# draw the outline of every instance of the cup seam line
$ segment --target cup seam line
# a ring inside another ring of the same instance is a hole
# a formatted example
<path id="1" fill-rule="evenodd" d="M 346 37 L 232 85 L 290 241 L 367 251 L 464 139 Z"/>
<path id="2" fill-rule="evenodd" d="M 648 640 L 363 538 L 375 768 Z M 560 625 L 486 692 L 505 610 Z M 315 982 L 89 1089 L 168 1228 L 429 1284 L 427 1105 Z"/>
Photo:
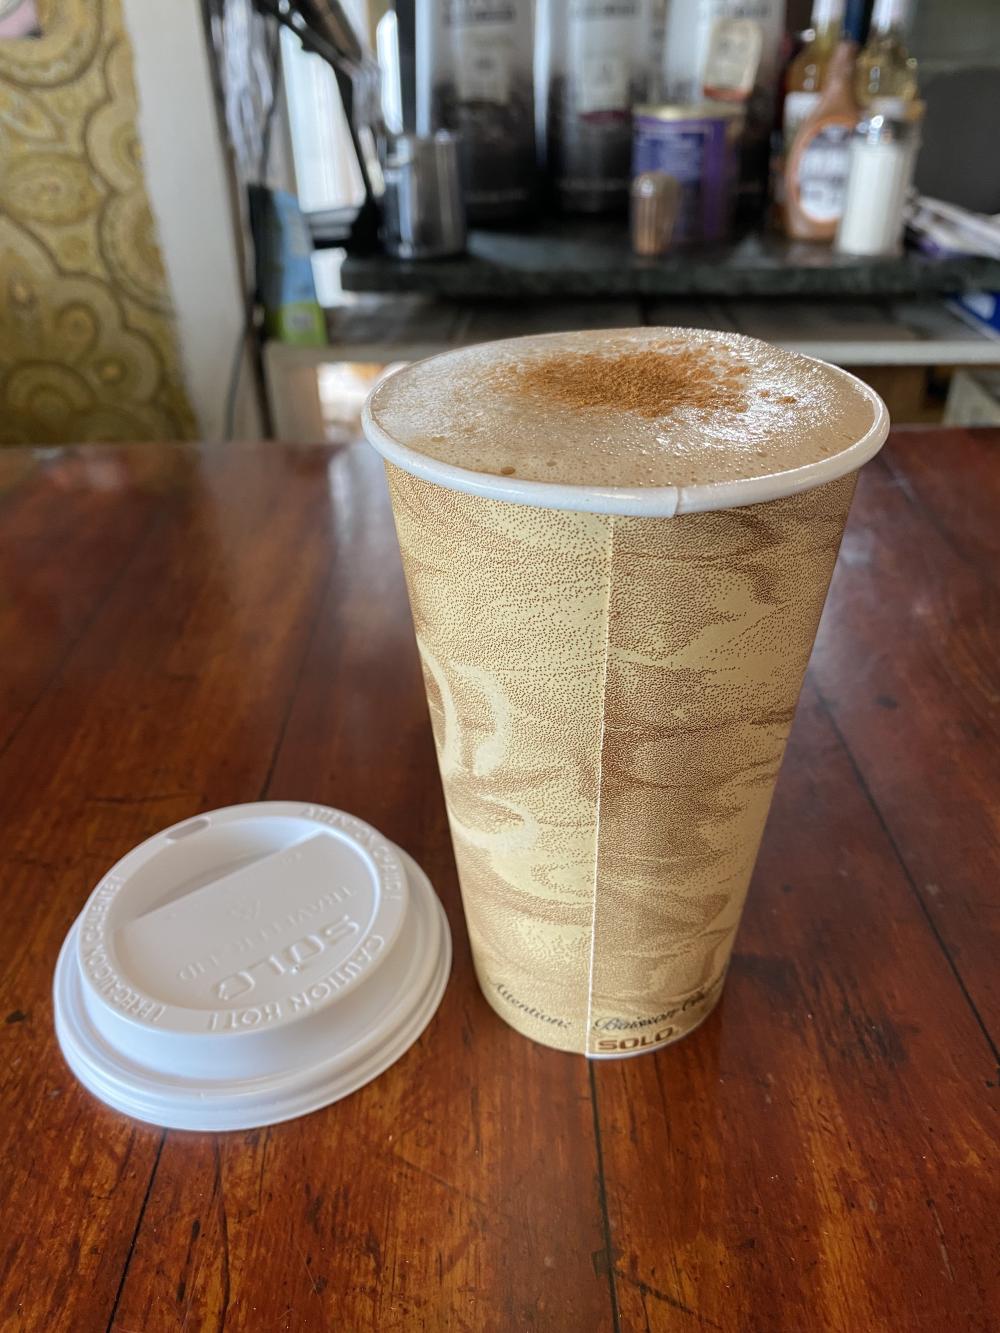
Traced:
<path id="1" fill-rule="evenodd" d="M 603 786 L 603 765 L 606 728 L 608 675 L 610 648 L 610 619 L 615 547 L 615 515 L 608 515 L 608 558 L 604 605 L 604 640 L 599 697 L 600 711 L 597 757 L 592 904 L 586 1019 L 583 1045 L 585 1054 L 589 1053 L 590 1037 L 593 1018 L 593 1005 L 600 856 L 600 844 Z"/>

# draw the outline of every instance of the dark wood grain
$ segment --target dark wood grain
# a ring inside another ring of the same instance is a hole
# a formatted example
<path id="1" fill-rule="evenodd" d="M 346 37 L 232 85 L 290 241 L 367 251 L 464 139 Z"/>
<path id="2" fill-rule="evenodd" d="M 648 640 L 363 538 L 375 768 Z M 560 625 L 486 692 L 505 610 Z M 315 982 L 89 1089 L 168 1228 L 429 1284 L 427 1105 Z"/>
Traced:
<path id="1" fill-rule="evenodd" d="M 155 483 L 144 485 L 142 451 L 123 449 L 119 457 L 88 456 L 67 451 L 44 465 L 45 485 L 21 484 L 42 464 L 26 451 L 8 449 L 0 467 L 0 643 L 10 646 L 0 657 L 0 752 L 45 691 L 62 661 L 118 579 L 122 577 L 137 546 L 147 537 L 171 494 L 176 494 L 169 470 L 158 467 Z M 180 448 L 176 456 L 176 469 L 182 472 L 190 455 Z M 122 490 L 128 491 L 128 504 L 122 504 Z M 59 495 L 59 504 L 52 505 L 53 490 Z M 11 488 L 3 495 L 4 481 Z"/>
<path id="2" fill-rule="evenodd" d="M 41 456 L 9 451 L 0 470 L 0 740 L 0 1035 L 0 1329 L 142 1332 L 181 1330 L 738 1330 L 992 1330 L 997 1291 L 994 1003 L 998 906 L 995 568 L 996 433 L 911 432 L 866 471 L 781 781 L 726 994 L 717 1013 L 691 1039 L 655 1056 L 595 1067 L 523 1041 L 486 1009 L 473 979 L 413 640 L 379 464 L 362 448 L 92 449 Z M 428 871 L 451 917 L 457 958 L 445 1001 L 426 1034 L 395 1067 L 345 1102 L 272 1130 L 218 1136 L 166 1133 L 127 1122 L 88 1098 L 62 1064 L 51 1032 L 50 979 L 61 938 L 102 871 L 139 839 L 200 809 L 261 797 L 313 799 L 354 810 L 409 850 Z"/>
<path id="3" fill-rule="evenodd" d="M 1000 431 L 965 430 L 955 428 L 939 443 L 937 431 L 925 440 L 921 431 L 897 432 L 898 447 L 882 455 L 884 463 L 911 502 L 921 510 L 923 516 L 960 555 L 976 564 L 982 572 L 995 581 L 1000 573 Z"/>
<path id="4" fill-rule="evenodd" d="M 1000 1044 L 1000 914 L 997 895 L 1000 795 L 1000 590 L 983 547 L 990 513 L 1000 522 L 996 483 L 986 483 L 990 463 L 1000 469 L 999 434 L 959 432 L 957 458 L 971 454 L 977 461 L 965 471 L 949 459 L 948 440 L 938 441 L 932 432 L 913 432 L 867 470 L 859 488 L 814 656 L 815 678 L 918 895 L 995 1045 Z M 948 503 L 929 510 L 900 479 L 929 465 L 909 461 L 932 452 L 952 486 Z"/>
<path id="5" fill-rule="evenodd" d="M 990 1330 L 1000 1294 L 988 1236 L 997 1199 L 993 1055 L 954 980 L 875 813 L 854 779 L 850 761 L 813 689 L 805 689 L 722 1005 L 697 1036 L 658 1057 L 598 1066 L 595 1072 L 623 1327 L 633 1329 L 800 1330 L 941 1330 L 961 1310 L 963 1330 Z"/>
<path id="6" fill-rule="evenodd" d="M 0 1068 L 0 1158 L 4 1164 L 0 1326 L 89 1330 L 108 1323 L 163 1136 L 104 1110 L 77 1087 L 59 1057 L 52 1031 L 49 985 L 60 941 L 101 873 L 134 843 L 189 813 L 259 794 L 264 787 L 329 565 L 324 458 L 312 455 L 296 469 L 286 457 L 237 451 L 204 455 L 187 481 L 186 494 L 144 541 L 1 758 L 3 884 L 0 898 L 2 1061 Z M 57 532 L 65 496 L 57 469 L 47 468 L 35 483 L 48 500 Z M 126 467 L 118 494 L 123 518 L 133 502 L 141 513 L 144 482 Z M 160 475 L 173 476 L 177 458 L 161 449 Z M 30 638 L 33 624 L 26 619 L 11 641 Z M 17 545 L 16 517 L 5 526 L 5 539 Z M 289 553 L 295 553 L 294 577 L 287 577 Z M 303 531 L 318 534 L 312 545 L 301 542 Z"/>

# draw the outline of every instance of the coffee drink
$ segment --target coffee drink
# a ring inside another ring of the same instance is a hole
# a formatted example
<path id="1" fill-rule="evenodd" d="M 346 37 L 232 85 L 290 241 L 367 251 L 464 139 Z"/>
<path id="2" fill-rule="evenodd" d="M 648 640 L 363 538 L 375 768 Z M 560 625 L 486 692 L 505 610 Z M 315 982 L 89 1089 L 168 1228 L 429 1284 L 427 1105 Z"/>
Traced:
<path id="1" fill-rule="evenodd" d="M 594 1056 L 624 1055 L 661 1046 L 697 1026 L 719 997 L 781 758 L 860 466 L 880 446 L 888 426 L 884 408 L 874 392 L 841 370 L 734 335 L 645 329 L 536 337 L 458 350 L 402 370 L 375 389 L 364 414 L 368 436 L 384 455 L 425 678 L 476 969 L 487 1000 L 515 1029 L 545 1044 Z"/>

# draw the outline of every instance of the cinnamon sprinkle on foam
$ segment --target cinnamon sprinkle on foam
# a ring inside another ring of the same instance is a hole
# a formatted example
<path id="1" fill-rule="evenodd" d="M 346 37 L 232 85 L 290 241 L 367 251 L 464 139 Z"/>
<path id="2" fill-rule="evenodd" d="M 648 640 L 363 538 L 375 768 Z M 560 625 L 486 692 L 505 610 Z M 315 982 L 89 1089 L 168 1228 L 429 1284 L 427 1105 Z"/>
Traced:
<path id="1" fill-rule="evenodd" d="M 665 343 L 658 346 L 612 353 L 559 353 L 498 367 L 492 379 L 495 389 L 550 401 L 572 409 L 600 408 L 634 412 L 651 420 L 662 416 L 679 407 L 710 412 L 745 412 L 748 408 L 747 377 L 750 367 L 726 348 L 697 347 Z"/>

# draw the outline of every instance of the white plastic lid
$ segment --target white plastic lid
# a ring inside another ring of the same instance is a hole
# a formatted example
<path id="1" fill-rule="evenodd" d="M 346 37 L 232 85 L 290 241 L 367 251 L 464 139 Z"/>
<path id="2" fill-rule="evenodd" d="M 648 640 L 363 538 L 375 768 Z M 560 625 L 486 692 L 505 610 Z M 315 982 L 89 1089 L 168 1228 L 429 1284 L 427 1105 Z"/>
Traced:
<path id="1" fill-rule="evenodd" d="M 65 940 L 55 971 L 55 1030 L 65 1058 L 80 1081 L 102 1101 L 138 1119 L 173 1128 L 204 1130 L 242 1129 L 271 1124 L 312 1111 L 353 1092 L 392 1064 L 420 1036 L 440 1002 L 450 970 L 451 942 L 446 918 L 428 880 L 413 860 L 367 824 L 338 810 L 292 802 L 265 802 L 217 810 L 183 822 L 145 841 L 119 861 L 97 886 Z"/>

